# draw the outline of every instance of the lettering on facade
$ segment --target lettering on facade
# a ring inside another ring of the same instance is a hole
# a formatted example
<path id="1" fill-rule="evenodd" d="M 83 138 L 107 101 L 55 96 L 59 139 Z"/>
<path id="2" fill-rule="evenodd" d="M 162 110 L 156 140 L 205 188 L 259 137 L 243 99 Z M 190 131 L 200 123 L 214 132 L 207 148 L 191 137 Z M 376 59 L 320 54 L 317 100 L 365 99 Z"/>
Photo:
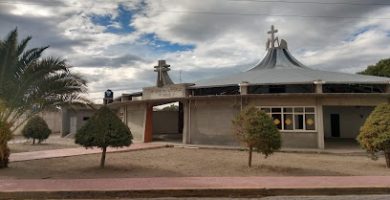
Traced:
<path id="1" fill-rule="evenodd" d="M 185 87 L 179 87 L 175 86 L 177 87 L 163 87 L 157 88 L 159 87 L 148 88 L 144 88 L 143 97 L 145 99 L 161 99 L 174 98 L 178 98 L 185 97 L 186 91 Z"/>

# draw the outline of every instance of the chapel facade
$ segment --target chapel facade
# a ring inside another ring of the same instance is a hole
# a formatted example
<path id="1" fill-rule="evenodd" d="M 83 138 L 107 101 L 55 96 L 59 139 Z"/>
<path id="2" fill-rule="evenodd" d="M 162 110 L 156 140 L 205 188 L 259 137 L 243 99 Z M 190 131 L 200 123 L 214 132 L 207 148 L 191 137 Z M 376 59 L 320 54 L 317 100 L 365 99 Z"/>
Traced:
<path id="1" fill-rule="evenodd" d="M 185 83 L 177 84 L 173 83 L 168 74 L 170 67 L 164 60 L 160 60 L 155 68 L 157 75 L 156 86 L 143 88 L 139 93 L 123 94 L 107 106 L 117 110 L 118 114 L 131 130 L 136 140 L 150 142 L 162 139 L 155 136 L 165 136 L 185 144 L 222 145 L 235 145 L 239 144 L 232 131 L 232 119 L 246 106 L 255 106 L 269 114 L 282 135 L 282 146 L 290 148 L 314 148 L 325 149 L 327 139 L 354 139 L 358 134 L 360 127 L 375 106 L 381 103 L 390 103 L 390 78 L 324 71 L 312 69 L 299 62 L 289 51 L 287 41 L 276 37 L 277 30 L 272 26 L 269 32 L 270 36 L 266 44 L 267 54 L 260 62 L 247 71 L 222 77 L 199 81 L 194 83 Z M 152 108 L 160 105 L 177 102 L 177 110 L 162 112 Z"/>

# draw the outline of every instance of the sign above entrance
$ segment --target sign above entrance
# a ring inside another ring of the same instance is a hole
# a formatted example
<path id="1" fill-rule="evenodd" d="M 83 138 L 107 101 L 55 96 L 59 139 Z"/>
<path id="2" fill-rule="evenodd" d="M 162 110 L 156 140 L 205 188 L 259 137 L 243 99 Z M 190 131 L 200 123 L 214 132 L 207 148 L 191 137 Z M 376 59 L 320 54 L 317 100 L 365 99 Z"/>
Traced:
<path id="1" fill-rule="evenodd" d="M 187 96 L 186 89 L 189 85 L 190 84 L 175 84 L 171 85 L 167 85 L 163 87 L 153 87 L 143 88 L 143 100 L 154 99 L 160 99 L 179 98 L 183 98 Z"/>

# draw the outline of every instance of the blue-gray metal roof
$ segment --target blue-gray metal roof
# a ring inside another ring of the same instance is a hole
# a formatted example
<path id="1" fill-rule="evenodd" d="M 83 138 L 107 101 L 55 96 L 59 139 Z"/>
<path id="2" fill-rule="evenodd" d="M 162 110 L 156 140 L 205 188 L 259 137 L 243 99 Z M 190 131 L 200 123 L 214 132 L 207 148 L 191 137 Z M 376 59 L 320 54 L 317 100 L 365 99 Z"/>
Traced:
<path id="1" fill-rule="evenodd" d="M 248 82 L 252 85 L 295 84 L 309 84 L 315 81 L 321 81 L 325 83 L 335 84 L 339 83 L 352 84 L 350 83 L 369 84 L 390 84 L 390 78 L 379 77 L 373 76 L 354 74 L 335 72 L 324 71 L 311 69 L 301 63 L 291 55 L 287 48 L 287 44 L 283 39 L 280 46 L 268 49 L 267 54 L 263 60 L 250 70 L 240 73 L 222 77 L 195 82 L 193 88 L 210 87 L 216 87 L 233 85 L 237 85 L 243 82 Z"/>

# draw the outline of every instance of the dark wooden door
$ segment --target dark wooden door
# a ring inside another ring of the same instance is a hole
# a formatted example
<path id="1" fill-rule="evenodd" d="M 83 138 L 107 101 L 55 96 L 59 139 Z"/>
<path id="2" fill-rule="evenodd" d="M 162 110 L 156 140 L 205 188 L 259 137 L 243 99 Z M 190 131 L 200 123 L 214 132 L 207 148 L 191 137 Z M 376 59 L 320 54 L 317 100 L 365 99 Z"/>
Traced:
<path id="1" fill-rule="evenodd" d="M 144 130 L 144 141 L 145 143 L 149 142 L 152 142 L 153 136 L 153 106 L 151 105 L 147 105 L 146 114 L 146 118 Z"/>
<path id="2" fill-rule="evenodd" d="M 339 114 L 332 114 L 330 115 L 331 125 L 331 136 L 334 137 L 340 137 L 340 119 Z"/>

